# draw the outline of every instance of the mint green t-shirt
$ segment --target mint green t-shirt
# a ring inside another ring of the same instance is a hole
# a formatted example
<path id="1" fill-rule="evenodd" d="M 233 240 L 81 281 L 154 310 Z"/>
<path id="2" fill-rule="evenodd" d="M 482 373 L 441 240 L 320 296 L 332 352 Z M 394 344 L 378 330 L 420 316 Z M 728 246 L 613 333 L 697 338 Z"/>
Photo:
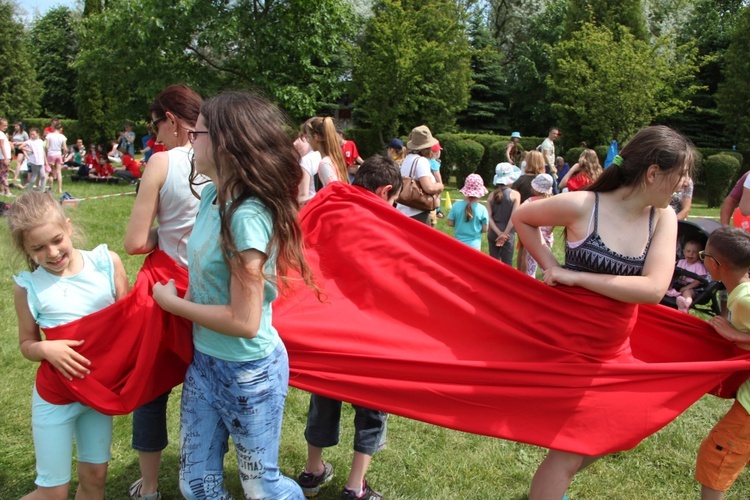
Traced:
<path id="1" fill-rule="evenodd" d="M 219 207 L 215 205 L 216 187 L 209 183 L 202 191 L 198 214 L 187 246 L 188 252 L 189 288 L 191 300 L 199 304 L 221 305 L 230 303 L 230 273 L 221 251 Z M 228 336 L 211 330 L 195 323 L 193 327 L 193 340 L 195 348 L 202 353 L 228 361 L 238 362 L 262 359 L 269 355 L 279 342 L 278 333 L 272 325 L 272 303 L 277 296 L 276 284 L 265 280 L 263 302 L 259 331 L 255 338 L 250 339 Z M 234 244 L 238 251 L 254 249 L 268 255 L 268 247 L 272 233 L 272 215 L 261 201 L 255 198 L 249 198 L 232 215 L 230 226 L 234 237 Z M 268 276 L 275 276 L 275 259 L 269 257 L 263 272 Z"/>
<path id="2" fill-rule="evenodd" d="M 739 330 L 745 332 L 750 332 L 750 283 L 742 283 L 729 294 L 727 304 L 730 314 L 729 320 L 734 327 Z M 746 380 L 738 389 L 737 400 L 750 414 L 750 380 Z"/>

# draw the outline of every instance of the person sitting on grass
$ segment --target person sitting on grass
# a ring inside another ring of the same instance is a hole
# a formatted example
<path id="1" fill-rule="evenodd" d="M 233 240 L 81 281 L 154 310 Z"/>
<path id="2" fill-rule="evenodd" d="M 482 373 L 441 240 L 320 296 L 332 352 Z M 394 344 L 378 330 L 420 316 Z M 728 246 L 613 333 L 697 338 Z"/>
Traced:
<path id="1" fill-rule="evenodd" d="M 121 155 L 122 166 L 114 168 L 113 175 L 126 181 L 134 185 L 141 176 L 141 166 L 142 162 L 137 161 L 128 153 L 126 148 L 120 147 L 119 151 Z"/>
<path id="2" fill-rule="evenodd" d="M 88 177 L 89 182 L 109 182 L 109 179 L 113 179 L 114 170 L 106 155 L 99 154 L 96 163 L 94 163 L 93 168 L 89 170 Z"/>
<path id="3" fill-rule="evenodd" d="M 333 465 L 322 460 L 323 448 L 338 445 L 342 402 L 311 393 L 305 436 L 308 446 L 307 464 L 297 480 L 307 498 L 318 494 L 322 485 L 333 479 L 334 471 Z M 367 483 L 365 476 L 374 453 L 384 448 L 388 413 L 353 405 L 355 412 L 354 455 L 348 479 L 340 498 L 345 499 L 364 499 L 375 500 L 383 498 L 381 494 L 373 490 Z M 365 161 L 358 169 L 351 184 L 370 191 L 390 205 L 394 203 L 402 187 L 402 179 L 399 167 L 392 159 L 380 156 L 374 156 Z"/>
<path id="4" fill-rule="evenodd" d="M 717 315 L 709 321 L 719 335 L 746 350 L 750 350 L 750 278 L 747 273 L 750 268 L 750 233 L 735 227 L 720 227 L 709 236 L 705 251 L 700 251 L 700 257 L 712 278 L 722 282 L 729 293 L 728 301 L 729 319 Z M 738 388 L 736 400 L 730 410 L 715 426 L 701 444 L 697 458 L 695 478 L 702 485 L 701 496 L 703 500 L 720 500 L 748 463 L 750 456 L 750 381 L 746 381 Z"/>

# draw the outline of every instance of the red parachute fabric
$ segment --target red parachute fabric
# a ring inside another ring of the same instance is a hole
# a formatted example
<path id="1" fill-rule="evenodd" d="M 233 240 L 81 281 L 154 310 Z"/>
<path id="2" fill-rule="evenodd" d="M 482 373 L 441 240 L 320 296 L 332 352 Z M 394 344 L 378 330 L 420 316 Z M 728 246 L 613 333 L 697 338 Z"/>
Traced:
<path id="1" fill-rule="evenodd" d="M 67 380 L 48 362 L 42 362 L 37 372 L 36 387 L 42 399 L 54 404 L 65 404 L 78 401 L 108 415 L 126 414 L 183 382 L 187 367 L 192 359 L 192 323 L 163 311 L 152 299 L 151 290 L 154 283 L 174 279 L 180 295 L 184 295 L 188 281 L 187 273 L 162 251 L 156 250 L 147 256 L 130 293 L 110 307 L 70 323 L 43 331 L 47 340 L 70 339 L 85 339 L 85 343 L 76 350 L 91 361 L 90 374 L 81 379 Z"/>
<path id="2" fill-rule="evenodd" d="M 450 428 L 589 455 L 609 453 L 630 448 L 671 421 L 707 392 L 716 389 L 729 396 L 749 373 L 733 374 L 750 370 L 750 355 L 720 338 L 706 322 L 665 307 L 625 304 L 575 287 L 549 287 L 425 225 L 409 219 L 366 190 L 336 182 L 316 195 L 300 215 L 309 259 L 325 297 L 323 303 L 300 282 L 274 306 L 274 323 L 289 350 L 291 370 L 290 384 L 304 390 Z"/>

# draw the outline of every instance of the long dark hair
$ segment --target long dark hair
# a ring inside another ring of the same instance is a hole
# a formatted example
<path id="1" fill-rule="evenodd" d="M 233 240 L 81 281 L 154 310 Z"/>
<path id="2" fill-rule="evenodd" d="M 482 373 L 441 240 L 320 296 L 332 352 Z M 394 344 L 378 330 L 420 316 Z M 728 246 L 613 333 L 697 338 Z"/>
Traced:
<path id="1" fill-rule="evenodd" d="M 269 246 L 264 252 L 261 270 L 270 256 L 276 257 L 277 273 L 282 285 L 288 285 L 288 271 L 296 270 L 308 286 L 318 291 L 304 256 L 302 232 L 298 223 L 297 189 L 302 176 L 297 154 L 283 126 L 287 121 L 278 108 L 257 95 L 241 92 L 227 92 L 205 101 L 200 111 L 211 139 L 216 176 L 217 199 L 220 218 L 220 241 L 223 255 L 232 274 L 238 276 L 243 284 L 259 277 L 248 275 L 242 253 L 237 251 L 230 223 L 233 214 L 244 201 L 252 197 L 258 198 L 272 214 L 272 233 Z M 264 275 L 265 280 L 273 278 Z"/>
<path id="2" fill-rule="evenodd" d="M 695 158 L 694 146 L 690 140 L 679 132 L 669 127 L 660 125 L 646 127 L 637 132 L 621 151 L 619 155 L 622 159 L 621 165 L 611 164 L 587 190 L 598 192 L 609 192 L 624 186 L 636 187 L 644 182 L 644 178 L 650 165 L 657 165 L 662 172 L 668 172 L 688 166 L 687 174 L 692 177 Z"/>

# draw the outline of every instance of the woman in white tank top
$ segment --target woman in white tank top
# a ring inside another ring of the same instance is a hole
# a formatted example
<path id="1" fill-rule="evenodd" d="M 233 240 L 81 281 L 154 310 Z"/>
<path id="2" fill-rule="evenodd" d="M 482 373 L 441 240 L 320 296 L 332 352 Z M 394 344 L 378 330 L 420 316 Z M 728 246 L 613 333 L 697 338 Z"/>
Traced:
<path id="1" fill-rule="evenodd" d="M 146 254 L 158 247 L 178 263 L 183 268 L 187 269 L 187 244 L 197 213 L 199 201 L 192 191 L 199 193 L 204 185 L 191 186 L 190 181 L 192 153 L 187 131 L 194 129 L 203 99 L 186 85 L 173 85 L 161 92 L 150 106 L 151 126 L 157 134 L 157 141 L 162 142 L 168 151 L 153 154 L 150 158 L 141 180 L 124 241 L 125 250 L 130 254 Z M 139 451 L 139 461 L 142 477 L 130 486 L 130 498 L 157 498 L 158 476 L 162 450 L 167 446 L 166 408 L 169 392 L 135 410 L 133 418 L 133 448 Z M 158 226 L 153 225 L 156 219 Z"/>

